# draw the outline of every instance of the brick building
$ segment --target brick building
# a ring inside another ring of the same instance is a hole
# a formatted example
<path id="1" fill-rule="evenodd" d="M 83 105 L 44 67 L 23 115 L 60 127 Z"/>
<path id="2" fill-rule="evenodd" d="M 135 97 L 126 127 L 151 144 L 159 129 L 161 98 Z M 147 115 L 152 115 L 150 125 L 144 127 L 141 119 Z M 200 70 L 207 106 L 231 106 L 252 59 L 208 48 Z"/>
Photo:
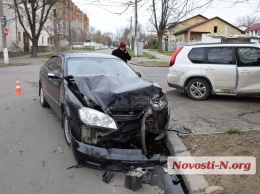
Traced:
<path id="1" fill-rule="evenodd" d="M 68 46 L 70 38 L 71 36 L 71 42 L 86 41 L 89 33 L 89 18 L 70 0 L 66 0 L 66 3 L 57 3 L 52 9 L 49 15 L 49 18 L 44 25 L 44 27 L 40 35 L 38 43 L 39 47 L 39 52 L 44 50 L 49 49 L 54 46 Z M 17 18 L 17 14 L 14 9 L 10 9 L 10 6 L 5 6 L 8 4 L 12 4 L 11 0 L 3 0 L 4 15 L 7 16 L 8 21 L 7 26 L 9 33 L 6 38 L 7 42 L 7 47 L 9 51 L 21 51 L 30 52 L 32 44 L 28 35 L 24 31 Z M 26 21 L 26 17 L 22 17 L 23 22 L 30 33 L 28 22 Z M 3 46 L 4 45 L 0 44 L 0 51 L 3 51 Z M 0 41 L 2 41 L 2 38 L 0 34 Z"/>
<path id="2" fill-rule="evenodd" d="M 63 3 L 58 3 L 53 7 L 51 15 L 51 19 L 53 27 L 53 36 L 50 37 L 49 40 L 50 43 L 56 45 L 64 46 L 69 44 L 69 40 L 71 42 L 84 42 L 87 40 L 89 33 L 89 19 L 86 14 L 85 14 L 70 0 Z"/>

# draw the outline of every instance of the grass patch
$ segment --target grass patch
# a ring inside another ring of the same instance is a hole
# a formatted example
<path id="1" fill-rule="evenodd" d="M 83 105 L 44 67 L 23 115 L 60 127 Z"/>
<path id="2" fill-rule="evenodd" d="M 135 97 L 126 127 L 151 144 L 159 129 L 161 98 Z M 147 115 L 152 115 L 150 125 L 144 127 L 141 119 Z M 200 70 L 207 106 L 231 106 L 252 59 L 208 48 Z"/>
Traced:
<path id="1" fill-rule="evenodd" d="M 128 49 L 128 53 L 129 53 L 131 57 L 135 57 L 134 52 L 133 50 Z"/>
<path id="2" fill-rule="evenodd" d="M 0 62 L 0 67 L 14 66 L 23 66 L 32 64 L 29 62 L 27 63 L 10 63 L 6 65 L 7 64 L 1 63 Z"/>
<path id="3" fill-rule="evenodd" d="M 94 49 L 92 48 L 73 48 L 72 52 L 73 50 L 78 51 L 94 51 Z M 98 50 L 100 50 L 99 48 Z"/>
<path id="4" fill-rule="evenodd" d="M 145 57 L 149 59 L 158 59 L 153 55 L 149 54 L 145 52 L 144 51 L 142 57 Z"/>
<path id="5" fill-rule="evenodd" d="M 245 133 L 246 132 L 239 130 L 235 129 L 231 129 L 226 132 L 231 135 L 234 134 L 236 134 L 241 135 Z"/>
<path id="6" fill-rule="evenodd" d="M 142 56 L 136 56 L 139 57 L 145 57 L 149 59 L 158 59 L 153 55 L 149 54 L 145 52 L 143 52 Z M 129 53 L 131 57 L 135 57 L 135 55 L 134 50 L 132 50 L 128 49 L 128 53 Z"/>
<path id="7" fill-rule="evenodd" d="M 161 54 L 164 54 L 168 56 L 172 56 L 173 52 L 174 51 L 165 51 Z"/>
<path id="8" fill-rule="evenodd" d="M 150 62 L 144 61 L 146 62 L 142 61 L 139 63 L 144 66 L 155 67 L 168 67 L 169 65 L 169 63 L 167 62 L 163 62 L 149 61 Z"/>
<path id="9" fill-rule="evenodd" d="M 53 54 L 48 53 L 50 54 L 45 54 L 37 56 L 37 58 L 50 58 Z"/>
<path id="10" fill-rule="evenodd" d="M 168 56 L 172 56 L 173 52 L 174 51 L 164 51 L 161 53 Z M 157 52 L 158 54 L 158 49 L 149 49 L 150 51 Z"/>
<path id="11" fill-rule="evenodd" d="M 154 52 L 158 52 L 158 49 L 149 49 L 149 50 Z"/>

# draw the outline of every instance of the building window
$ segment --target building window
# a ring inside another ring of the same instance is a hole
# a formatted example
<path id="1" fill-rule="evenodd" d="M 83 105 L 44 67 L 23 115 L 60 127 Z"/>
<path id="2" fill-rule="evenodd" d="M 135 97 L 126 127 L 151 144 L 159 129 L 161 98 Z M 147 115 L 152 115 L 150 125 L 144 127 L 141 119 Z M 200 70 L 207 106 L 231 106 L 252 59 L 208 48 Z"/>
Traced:
<path id="1" fill-rule="evenodd" d="M 42 37 L 42 44 L 44 44 L 44 37 Z"/>
<path id="2" fill-rule="evenodd" d="M 21 42 L 21 32 L 18 32 L 18 41 Z"/>
<path id="3" fill-rule="evenodd" d="M 218 33 L 217 32 L 218 27 L 216 26 L 214 26 L 214 33 Z"/>

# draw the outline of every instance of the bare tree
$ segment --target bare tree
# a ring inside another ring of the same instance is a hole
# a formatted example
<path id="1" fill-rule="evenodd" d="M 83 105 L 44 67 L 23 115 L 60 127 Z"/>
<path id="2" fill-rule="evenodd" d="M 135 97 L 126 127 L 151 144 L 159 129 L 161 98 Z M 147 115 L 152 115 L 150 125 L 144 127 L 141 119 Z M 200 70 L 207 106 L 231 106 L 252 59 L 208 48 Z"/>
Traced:
<path id="1" fill-rule="evenodd" d="M 208 0 L 203 3 L 203 5 L 198 5 L 197 6 L 196 1 L 190 0 L 152 0 L 152 4 L 150 9 L 152 13 L 151 22 L 153 25 L 157 33 L 158 39 L 158 51 L 162 53 L 162 44 L 163 36 L 166 31 L 167 27 L 172 23 L 177 22 L 186 17 L 186 15 L 191 13 L 198 9 L 202 8 L 203 6 L 207 6 L 214 0 Z"/>
<path id="2" fill-rule="evenodd" d="M 158 51 L 162 53 L 162 42 L 163 36 L 170 24 L 179 22 L 180 20 L 184 19 L 187 15 L 191 14 L 196 11 L 198 11 L 202 9 L 206 9 L 214 2 L 222 3 L 226 1 L 222 0 L 206 0 L 202 1 L 190 0 L 152 0 L 152 4 L 150 8 L 152 15 L 151 20 L 150 20 L 154 27 L 157 33 L 158 39 Z M 228 2 L 230 8 L 234 7 L 235 5 L 245 3 L 249 3 L 249 0 L 231 0 Z M 258 2 L 258 10 L 259 8 L 260 2 L 259 4 Z"/>
<path id="3" fill-rule="evenodd" d="M 236 18 L 236 25 L 239 26 L 243 25 L 248 27 L 255 23 L 260 22 L 260 17 L 256 15 L 254 16 L 248 16 L 240 17 Z"/>
<path id="4" fill-rule="evenodd" d="M 120 41 L 122 38 L 124 30 L 124 28 L 117 28 L 116 30 L 115 39 L 118 41 Z"/>
<path id="5" fill-rule="evenodd" d="M 32 43 L 32 48 L 31 57 L 37 57 L 38 49 L 38 41 L 42 30 L 44 25 L 48 18 L 51 8 L 60 0 L 30 0 L 32 1 L 24 0 L 13 0 L 14 5 L 13 6 L 17 14 L 18 19 L 24 31 L 28 36 Z M 27 27 L 27 23 L 25 22 L 28 22 L 29 30 Z M 26 19 L 23 18 L 25 17 Z"/>
<path id="6" fill-rule="evenodd" d="M 90 26 L 89 33 L 89 40 L 92 40 L 96 32 L 96 29 L 92 26 Z"/>

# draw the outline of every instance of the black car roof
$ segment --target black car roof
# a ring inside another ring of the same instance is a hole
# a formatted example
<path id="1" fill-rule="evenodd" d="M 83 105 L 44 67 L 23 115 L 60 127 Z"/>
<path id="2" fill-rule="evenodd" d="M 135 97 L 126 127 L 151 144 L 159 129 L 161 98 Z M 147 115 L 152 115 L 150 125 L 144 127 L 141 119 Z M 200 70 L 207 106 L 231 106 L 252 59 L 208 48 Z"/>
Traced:
<path id="1" fill-rule="evenodd" d="M 105 58 L 118 59 L 118 58 L 114 56 L 109 54 L 97 53 L 58 53 L 64 56 L 66 58 L 78 58 L 82 57 L 83 58 L 87 57 L 96 58 Z"/>

